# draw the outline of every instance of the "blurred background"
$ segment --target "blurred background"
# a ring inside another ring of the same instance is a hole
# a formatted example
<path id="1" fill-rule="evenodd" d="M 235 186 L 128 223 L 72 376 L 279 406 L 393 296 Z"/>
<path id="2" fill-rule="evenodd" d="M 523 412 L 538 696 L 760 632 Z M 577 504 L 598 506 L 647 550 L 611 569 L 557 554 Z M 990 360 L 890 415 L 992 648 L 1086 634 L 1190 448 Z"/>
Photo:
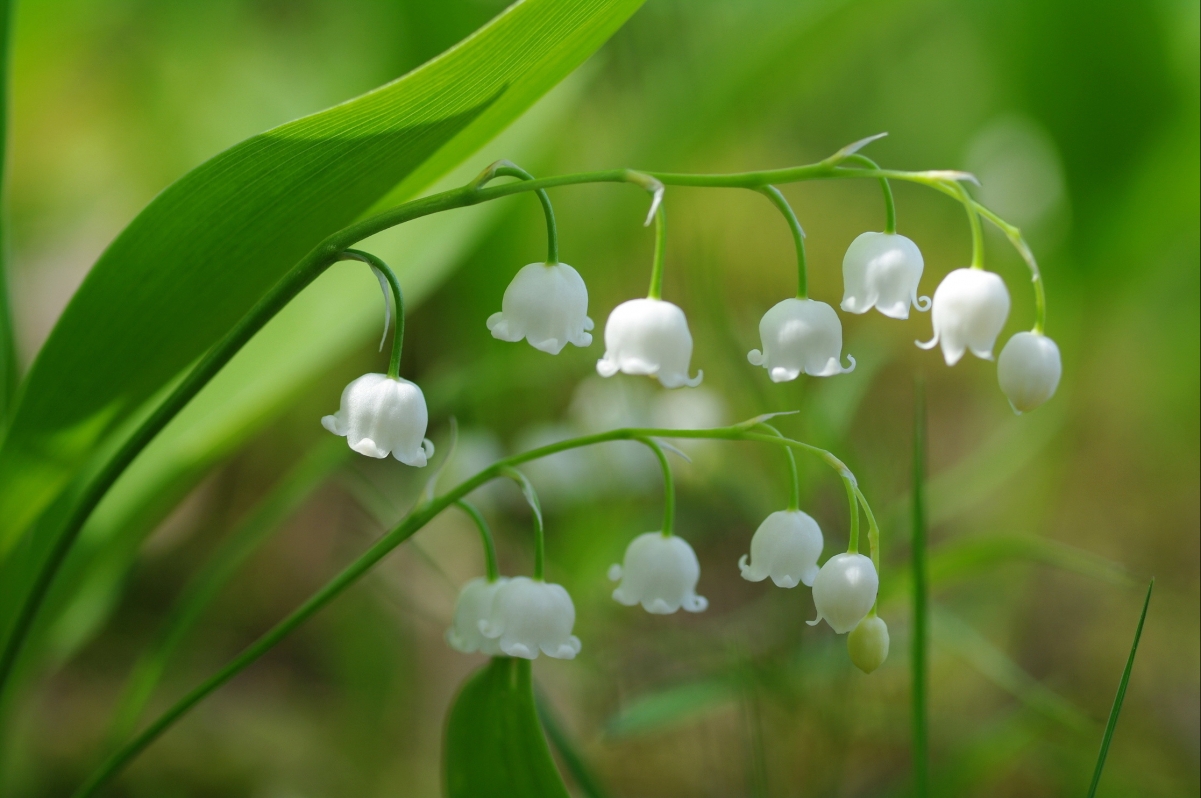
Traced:
<path id="1" fill-rule="evenodd" d="M 1198 409 L 1198 3 L 1193 0 L 1093 3 L 1076 0 L 744 0 L 651 0 L 592 60 L 450 178 L 460 183 L 500 156 L 540 174 L 622 166 L 669 171 L 731 171 L 805 164 L 865 135 L 889 131 L 868 153 L 890 168 L 967 168 L 981 177 L 980 199 L 1026 232 L 1046 275 L 1050 325 L 1065 362 L 1059 395 L 1033 414 L 1015 418 L 996 385 L 995 364 L 968 358 L 952 369 L 911 343 L 930 337 L 930 317 L 842 316 L 853 374 L 776 385 L 746 363 L 762 312 L 794 290 L 792 242 L 777 212 L 753 192 L 673 189 L 665 295 L 688 312 L 703 387 L 668 393 L 646 378 L 595 376 L 603 320 L 619 301 L 645 293 L 652 247 L 643 192 L 617 185 L 555 190 L 563 258 L 587 279 L 598 340 L 555 357 L 490 338 L 484 324 L 518 267 L 543 258 L 546 237 L 538 204 L 527 195 L 418 222 L 366 244 L 396 266 L 411 301 L 403 374 L 424 388 L 441 457 L 457 424 L 456 455 L 438 479 L 443 489 L 502 455 L 567 436 L 634 423 L 702 427 L 788 409 L 783 431 L 835 451 L 857 474 L 883 525 L 882 613 L 893 635 L 889 661 L 870 677 L 851 667 L 842 638 L 803 623 L 814 615 L 810 591 L 743 582 L 736 565 L 759 521 L 788 502 L 783 456 L 748 444 L 690 444 L 691 465 L 677 459 L 678 529 L 699 551 L 707 613 L 656 618 L 612 602 L 606 571 L 636 534 L 660 527 L 662 487 L 653 459 L 632 443 L 561 456 L 528 468 L 547 510 L 548 576 L 574 595 L 583 650 L 573 663 L 539 658 L 533 672 L 555 722 L 609 796 L 902 796 L 910 794 L 908 518 L 915 380 L 925 380 L 929 409 L 931 608 L 930 725 L 933 793 L 942 796 L 1083 795 L 1150 576 L 1158 582 L 1100 795 L 1189 796 L 1201 791 Z M 134 667 L 162 671 L 144 718 L 162 710 L 316 590 L 413 504 L 432 472 L 351 456 L 318 425 L 350 378 L 381 368 L 379 292 L 367 271 L 347 265 L 322 278 L 236 362 L 149 457 L 159 466 L 106 505 L 85 536 L 84 555 L 103 562 L 76 603 L 55 608 L 53 670 L 29 692 L 5 758 L 12 795 L 63 795 L 96 763 Z M 239 139 L 372 88 L 435 56 L 503 8 L 493 0 L 209 0 L 23 0 L 16 23 L 10 193 L 14 305 L 26 365 L 101 249 L 161 188 Z M 449 511 L 386 559 L 370 576 L 182 721 L 127 770 L 112 796 L 439 796 L 443 718 L 461 681 L 484 660 L 454 653 L 442 641 L 458 586 L 482 572 L 482 556 L 468 519 Z M 842 253 L 859 232 L 883 229 L 879 187 L 847 182 L 786 187 L 808 236 L 811 297 L 838 304 Z M 900 228 L 926 255 L 923 294 L 969 258 L 969 234 L 961 207 L 926 188 L 896 185 Z M 504 573 L 530 572 L 530 519 L 513 487 L 499 484 L 473 497 L 495 527 Z M 803 507 L 823 526 L 827 556 L 846 544 L 846 496 L 817 461 L 801 464 Z M 1034 320 L 1026 269 L 1001 236 L 989 234 L 987 263 L 1007 280 L 1015 304 L 1002 340 Z M 224 567 L 232 576 L 179 640 L 160 640 L 195 575 Z"/>

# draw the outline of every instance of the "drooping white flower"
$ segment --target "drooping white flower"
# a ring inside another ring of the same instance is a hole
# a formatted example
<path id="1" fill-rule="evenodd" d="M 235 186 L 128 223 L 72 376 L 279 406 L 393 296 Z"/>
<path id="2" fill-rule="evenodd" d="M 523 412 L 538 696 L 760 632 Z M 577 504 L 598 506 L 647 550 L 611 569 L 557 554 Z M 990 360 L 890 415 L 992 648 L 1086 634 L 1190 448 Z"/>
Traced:
<path id="1" fill-rule="evenodd" d="M 531 263 L 522 268 L 507 287 L 502 300 L 502 311 L 491 315 L 487 320 L 487 327 L 495 338 L 516 343 L 524 338 L 535 348 L 556 355 L 569 343 L 579 347 L 588 347 L 592 341 L 593 320 L 587 316 L 588 295 L 586 285 L 577 271 L 567 264 Z"/>
<path id="2" fill-rule="evenodd" d="M 322 425 L 333 434 L 346 437 L 352 450 L 371 457 L 383 458 L 391 454 L 397 460 L 409 466 L 424 467 L 434 451 L 433 443 L 424 437 L 428 423 L 428 413 L 423 393 L 417 385 L 402 378 L 394 378 L 372 372 L 352 381 L 343 391 L 338 412 L 321 418 Z"/>
<path id="3" fill-rule="evenodd" d="M 808 299 L 789 298 L 777 303 L 761 319 L 759 327 L 763 351 L 756 349 L 748 353 L 748 362 L 766 368 L 772 381 L 776 383 L 795 380 L 802 372 L 813 376 L 827 376 L 854 371 L 855 359 L 848 355 L 850 365 L 844 369 L 840 364 L 842 345 L 842 327 L 836 312 L 828 304 Z"/>
<path id="4" fill-rule="evenodd" d="M 1012 336 L 1006 344 L 999 357 L 997 367 L 999 383 L 1015 412 L 1020 413 L 1031 411 L 1051 398 L 1056 391 L 1062 372 L 1062 366 L 1059 350 L 1054 341 L 1040 333 L 1021 332 Z"/>
<path id="5" fill-rule="evenodd" d="M 813 626 L 825 619 L 837 634 L 843 634 L 853 629 L 872 607 L 875 601 L 878 588 L 878 576 L 871 560 L 862 554 L 842 553 L 830 558 L 821 568 L 813 584 L 813 598 L 818 614 L 817 618 L 806 623 Z"/>
<path id="6" fill-rule="evenodd" d="M 692 547 L 683 539 L 673 535 L 665 536 L 658 531 L 645 533 L 635 538 L 627 548 L 621 565 L 613 564 L 607 573 L 611 581 L 621 581 L 611 596 L 626 607 L 641 604 L 646 611 L 655 614 L 672 614 L 682 607 L 689 612 L 701 612 L 707 608 L 709 601 L 695 592 L 700 573 L 699 562 Z"/>
<path id="7" fill-rule="evenodd" d="M 876 615 L 863 618 L 848 635 L 848 650 L 853 664 L 863 672 L 869 674 L 879 668 L 887 658 L 890 640 L 886 623 Z"/>
<path id="8" fill-rule="evenodd" d="M 685 315 L 677 305 L 661 300 L 647 298 L 624 301 L 612 311 L 606 323 L 604 334 L 606 349 L 604 356 L 597 364 L 597 371 L 603 377 L 610 377 L 619 372 L 657 377 L 661 384 L 666 388 L 693 387 L 700 384 L 704 373 L 699 371 L 693 379 L 688 376 L 693 344 Z"/>
<path id="9" fill-rule="evenodd" d="M 923 311 L 930 309 L 929 297 L 918 297 L 917 290 L 925 266 L 922 255 L 915 242 L 902 235 L 872 232 L 865 232 L 857 237 L 848 248 L 843 260 L 844 296 L 841 305 L 842 310 L 858 314 L 865 313 L 874 306 L 884 315 L 898 319 L 907 319 L 911 305 Z"/>
<path id="10" fill-rule="evenodd" d="M 960 360 L 967 349 L 981 359 L 992 359 L 992 348 L 1007 318 L 1010 306 L 1009 294 L 1003 281 L 997 274 L 974 268 L 960 268 L 949 273 L 935 291 L 932 312 L 933 338 L 926 343 L 918 342 L 920 348 L 929 349 L 940 343 L 947 365 L 953 366 Z"/>
<path id="11" fill-rule="evenodd" d="M 490 613 L 487 619 L 479 621 L 478 627 L 484 637 L 495 640 L 500 651 L 505 655 L 536 660 L 540 651 L 551 657 L 561 659 L 573 659 L 581 649 L 580 639 L 571 633 L 575 618 L 575 610 L 571 597 L 561 585 L 535 580 L 522 576 L 512 578 L 498 588 L 493 599 Z"/>
<path id="12" fill-rule="evenodd" d="M 489 656 L 498 656 L 502 653 L 497 639 L 484 636 L 480 629 L 480 623 L 490 619 L 494 600 L 499 589 L 510 580 L 503 577 L 491 582 L 481 576 L 467 582 L 460 591 L 455 604 L 452 626 L 446 630 L 445 639 L 452 648 L 463 653 L 479 652 Z"/>
<path id="13" fill-rule="evenodd" d="M 791 588 L 801 583 L 811 587 L 818 572 L 817 562 L 823 547 L 823 537 L 820 528 L 814 519 L 801 510 L 773 512 L 762 522 L 752 537 L 749 562 L 746 554 L 739 561 L 742 577 L 748 581 L 759 582 L 770 576 L 778 587 Z"/>

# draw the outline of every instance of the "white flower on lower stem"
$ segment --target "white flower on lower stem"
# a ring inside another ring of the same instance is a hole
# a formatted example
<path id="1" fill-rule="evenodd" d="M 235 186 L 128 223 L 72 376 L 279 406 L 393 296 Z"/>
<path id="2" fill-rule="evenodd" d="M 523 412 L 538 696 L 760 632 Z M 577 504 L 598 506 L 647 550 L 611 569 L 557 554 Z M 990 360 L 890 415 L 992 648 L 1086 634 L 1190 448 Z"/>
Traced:
<path id="1" fill-rule="evenodd" d="M 572 632 L 576 613 L 571 597 L 561 585 L 535 580 L 522 576 L 512 578 L 498 588 L 492 602 L 491 611 L 487 618 L 479 621 L 478 628 L 484 637 L 494 640 L 503 654 L 532 660 L 537 658 L 540 651 L 551 657 L 561 659 L 573 659 L 581 650 L 581 642 Z"/>
<path id="2" fill-rule="evenodd" d="M 933 339 L 924 343 L 918 342 L 919 347 L 929 350 L 940 343 L 947 366 L 953 366 L 960 360 L 967 349 L 981 359 L 992 359 L 995 341 L 1006 321 L 1010 307 L 1010 298 L 1004 282 L 997 274 L 974 268 L 960 268 L 949 273 L 935 291 L 932 306 Z"/>
<path id="3" fill-rule="evenodd" d="M 586 285 L 577 271 L 567 264 L 531 263 L 522 268 L 507 287 L 502 300 L 502 311 L 491 315 L 487 320 L 487 326 L 494 338 L 515 343 L 525 338 L 533 348 L 556 355 L 569 343 L 579 347 L 588 347 L 592 341 L 593 320 L 587 316 L 588 295 Z"/>
<path id="4" fill-rule="evenodd" d="M 694 387 L 700 384 L 704 373 L 699 371 L 694 379 L 688 376 L 693 343 L 685 315 L 679 307 L 669 302 L 647 298 L 626 301 L 617 306 L 608 317 L 604 332 L 606 350 L 603 358 L 597 362 L 597 372 L 603 377 L 610 377 L 619 372 L 656 377 L 665 388 Z"/>
<path id="5" fill-rule="evenodd" d="M 762 522 L 752 537 L 749 562 L 746 554 L 738 561 L 742 577 L 748 581 L 759 582 L 770 576 L 778 587 L 791 588 L 801 583 L 811 587 L 819 571 L 817 562 L 823 547 L 823 535 L 815 520 L 801 510 L 773 512 Z"/>
<path id="6" fill-rule="evenodd" d="M 903 235 L 872 232 L 865 232 L 857 237 L 848 248 L 843 260 L 844 294 L 840 307 L 845 311 L 862 315 L 875 306 L 880 313 L 895 319 L 907 319 L 911 305 L 923 311 L 930 309 L 929 297 L 918 297 L 917 293 L 924 266 L 922 254 L 914 242 Z"/>
<path id="7" fill-rule="evenodd" d="M 887 658 L 890 640 L 886 623 L 877 616 L 872 615 L 862 619 L 848 635 L 848 650 L 853 664 L 863 672 L 869 674 L 879 668 Z"/>
<path id="8" fill-rule="evenodd" d="M 615 564 L 610 567 L 608 575 L 611 581 L 621 581 L 611 596 L 625 606 L 642 605 L 645 610 L 653 614 L 672 614 L 682 607 L 689 612 L 701 612 L 707 608 L 709 601 L 695 592 L 700 573 L 699 562 L 693 549 L 685 540 L 674 535 L 666 536 L 657 531 L 645 533 L 635 538 L 627 548 L 621 565 Z"/>
<path id="9" fill-rule="evenodd" d="M 777 303 L 762 317 L 759 327 L 763 350 L 752 350 L 748 355 L 748 362 L 766 368 L 772 381 L 777 383 L 796 379 L 802 373 L 817 376 L 827 376 L 854 371 L 855 359 L 848 355 L 850 365 L 844 369 L 840 364 L 842 345 L 842 327 L 836 312 L 828 304 L 808 299 L 789 298 Z"/>
<path id="10" fill-rule="evenodd" d="M 819 616 L 807 624 L 815 625 L 824 619 L 836 633 L 841 634 L 851 631 L 866 615 L 874 604 L 878 589 L 878 575 L 871 560 L 862 554 L 842 553 L 830 558 L 821 568 L 813 584 L 813 600 Z"/>
<path id="11" fill-rule="evenodd" d="M 1029 412 L 1050 399 L 1056 391 L 1062 372 L 1062 366 L 1059 350 L 1054 341 L 1040 333 L 1020 332 L 1011 337 L 999 355 L 997 367 L 999 384 L 1016 413 Z"/>
<path id="12" fill-rule="evenodd" d="M 480 629 L 481 622 L 490 619 L 495 596 L 500 588 L 510 580 L 503 577 L 491 582 L 481 576 L 466 583 L 460 591 L 455 604 L 452 626 L 446 630 L 445 639 L 452 648 L 463 653 L 479 652 L 489 656 L 498 656 L 502 653 L 497 639 L 484 636 Z"/>
<path id="13" fill-rule="evenodd" d="M 409 466 L 424 467 L 434 451 L 433 443 L 425 437 L 428 421 L 428 413 L 423 393 L 417 385 L 402 378 L 372 373 L 352 381 L 343 391 L 338 412 L 321 418 L 322 425 L 333 434 L 346 437 L 352 450 L 371 457 L 384 458 L 391 454 L 397 460 Z"/>

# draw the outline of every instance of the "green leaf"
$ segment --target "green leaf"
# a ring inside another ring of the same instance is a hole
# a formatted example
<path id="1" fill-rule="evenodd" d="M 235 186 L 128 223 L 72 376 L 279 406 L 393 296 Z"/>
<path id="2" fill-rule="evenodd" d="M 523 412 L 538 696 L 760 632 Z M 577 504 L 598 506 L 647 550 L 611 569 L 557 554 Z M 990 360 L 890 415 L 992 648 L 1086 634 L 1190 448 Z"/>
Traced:
<path id="1" fill-rule="evenodd" d="M 515 795 L 536 798 L 567 798 L 568 793 L 556 768 L 538 719 L 532 690 L 530 660 L 498 657 L 467 680 L 455 701 L 448 716 L 444 752 L 446 794 L 451 798 L 510 798 Z"/>
<path id="2" fill-rule="evenodd" d="M 538 692 L 535 697 L 538 715 L 548 737 L 581 793 L 587 798 L 606 798 L 607 794 L 572 740 L 564 729 L 542 693 Z"/>
<path id="3" fill-rule="evenodd" d="M 8 238 L 8 219 L 5 201 L 7 197 L 6 182 L 7 178 L 8 124 L 12 29 L 15 2 L 11 0 L 0 0 L 0 435 L 2 435 L 11 411 L 18 378 L 18 369 L 7 266 Z"/>
<path id="4" fill-rule="evenodd" d="M 607 723 L 606 734 L 612 737 L 624 737 L 651 733 L 680 723 L 695 715 L 738 699 L 740 695 L 738 685 L 732 678 L 719 677 L 674 686 L 640 697 L 624 708 Z"/>

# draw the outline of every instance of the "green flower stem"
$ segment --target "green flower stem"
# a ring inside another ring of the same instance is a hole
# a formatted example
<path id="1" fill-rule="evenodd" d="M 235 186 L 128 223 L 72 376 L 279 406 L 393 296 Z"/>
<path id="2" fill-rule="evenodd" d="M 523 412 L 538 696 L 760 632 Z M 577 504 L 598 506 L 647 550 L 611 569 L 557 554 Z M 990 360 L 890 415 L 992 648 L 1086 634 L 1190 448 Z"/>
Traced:
<path id="1" fill-rule="evenodd" d="M 662 291 L 663 273 L 666 254 L 666 215 L 663 203 L 659 202 L 654 209 L 655 229 L 655 245 L 650 284 L 648 292 L 648 298 L 657 300 L 661 299 Z"/>
<path id="2" fill-rule="evenodd" d="M 390 287 L 395 306 L 395 329 L 390 361 L 387 376 L 393 379 L 399 378 L 399 368 L 402 354 L 405 323 L 405 316 L 403 295 L 398 279 L 392 269 L 379 257 L 361 250 L 348 249 L 338 256 L 338 261 L 353 260 L 367 264 L 387 281 Z"/>
<path id="3" fill-rule="evenodd" d="M 544 579 L 545 560 L 545 537 L 543 517 L 539 499 L 532 485 L 524 473 L 512 467 L 501 468 L 500 474 L 513 480 L 517 483 L 532 512 L 534 528 L 535 547 L 534 558 L 534 579 L 540 581 Z"/>
<path id="4" fill-rule="evenodd" d="M 556 265 L 559 261 L 559 254 L 557 228 L 554 212 L 548 195 L 545 189 L 536 189 L 535 192 L 543 208 L 547 229 L 547 265 Z M 501 160 L 493 164 L 478 177 L 473 184 L 476 188 L 482 187 L 496 177 L 505 176 L 515 177 L 527 181 L 534 180 L 533 176 L 511 161 Z"/>
<path id="5" fill-rule="evenodd" d="M 475 506 L 464 499 L 460 499 L 453 504 L 467 514 L 475 524 L 480 534 L 485 561 L 486 574 L 489 582 L 495 582 L 500 576 L 494 540 L 489 527 L 481 512 Z"/>
<path id="6" fill-rule="evenodd" d="M 885 209 L 885 225 L 884 232 L 891 235 L 896 233 L 896 211 L 894 198 L 889 180 L 881 176 L 880 183 L 882 190 Z M 843 163 L 849 161 L 862 164 L 878 171 L 880 167 L 872 159 L 860 154 L 852 154 L 842 159 Z"/>
<path id="7" fill-rule="evenodd" d="M 849 540 L 847 552 L 853 554 L 858 553 L 859 533 L 860 524 L 858 500 L 853 478 L 843 477 L 844 484 L 848 497 L 849 504 L 850 522 Z"/>
<path id="8" fill-rule="evenodd" d="M 641 437 L 637 439 L 650 448 L 658 460 L 661 469 L 664 482 L 664 501 L 663 520 L 661 534 L 665 537 L 671 537 L 674 530 L 675 498 L 674 482 L 669 462 L 663 449 L 659 443 L 648 437 Z"/>
<path id="9" fill-rule="evenodd" d="M 790 487 L 790 500 L 788 510 L 794 512 L 799 510 L 800 498 L 800 494 L 799 475 L 794 453 L 790 447 L 783 447 L 787 458 L 791 480 Z M 763 423 L 758 425 L 768 430 L 780 438 L 785 438 L 775 427 L 769 424 Z"/>
<path id="10" fill-rule="evenodd" d="M 976 210 L 974 202 L 961 182 L 955 182 L 953 185 L 959 194 L 968 217 L 972 240 L 972 250 L 971 269 L 982 269 L 984 261 L 984 244 L 979 215 Z"/>
<path id="11" fill-rule="evenodd" d="M 854 490 L 868 523 L 868 536 L 870 551 L 870 557 L 879 579 L 881 578 L 880 557 L 880 530 L 876 519 L 862 491 L 857 484 L 853 484 Z M 870 614 L 874 617 L 878 603 L 878 593 L 877 600 L 874 604 Z"/>
<path id="12" fill-rule="evenodd" d="M 805 234 L 793 210 L 784 195 L 774 186 L 769 185 L 755 189 L 765 195 L 780 211 L 784 215 L 794 239 L 796 253 L 798 285 L 796 297 L 800 299 L 807 299 L 807 274 L 806 255 L 804 243 Z"/>

